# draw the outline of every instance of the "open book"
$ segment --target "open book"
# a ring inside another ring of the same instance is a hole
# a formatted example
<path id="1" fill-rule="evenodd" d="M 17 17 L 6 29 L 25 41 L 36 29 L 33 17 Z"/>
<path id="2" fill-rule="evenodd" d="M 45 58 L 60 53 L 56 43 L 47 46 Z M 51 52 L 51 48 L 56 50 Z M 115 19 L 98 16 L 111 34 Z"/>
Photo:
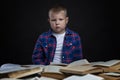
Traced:
<path id="1" fill-rule="evenodd" d="M 95 66 L 99 66 L 112 67 L 118 65 L 120 65 L 120 60 L 111 60 L 107 61 L 104 62 L 102 61 L 95 62 L 91 62 L 91 64 L 93 64 Z M 120 68 L 120 67 L 119 66 L 119 68 Z"/>
<path id="2" fill-rule="evenodd" d="M 62 64 L 52 63 L 50 65 L 44 66 L 43 73 L 42 71 L 41 76 L 54 78 L 58 79 L 62 79 L 68 76 L 68 75 L 60 71 L 62 69 L 67 67 L 65 66 L 69 67 L 73 65 L 73 66 L 76 65 L 76 66 L 79 65 L 85 64 L 89 64 L 89 62 L 85 59 L 82 60 L 73 62 L 73 63 L 68 64 L 60 63 Z"/>
<path id="3" fill-rule="evenodd" d="M 57 63 L 51 62 L 50 65 L 62 66 L 67 66 L 69 64 L 63 63 Z"/>
<path id="4" fill-rule="evenodd" d="M 48 77 L 41 77 L 37 80 L 59 80 L 57 79 L 56 79 Z M 35 80 L 36 80 L 36 79 L 35 78 Z"/>
<path id="5" fill-rule="evenodd" d="M 94 67 L 85 59 L 83 59 L 81 60 L 75 61 L 71 63 L 65 67 L 61 68 L 60 71 L 64 73 L 77 74 L 84 75 L 82 74 L 95 73 L 103 72 L 103 69 L 102 68 Z"/>
<path id="6" fill-rule="evenodd" d="M 102 73 L 97 76 L 103 77 L 105 80 L 120 80 L 120 73 L 108 72 L 106 73 Z"/>
<path id="7" fill-rule="evenodd" d="M 57 79 L 46 77 L 32 77 L 30 78 L 23 78 L 19 79 L 13 78 L 4 78 L 0 79 L 1 80 L 59 80 Z"/>
<path id="8" fill-rule="evenodd" d="M 60 80 L 66 77 L 66 75 L 61 72 L 60 73 L 60 69 L 64 66 L 52 65 L 47 65 L 46 67 L 45 65 L 41 74 L 42 77 L 48 77 L 57 79 L 61 79 Z"/>
<path id="9" fill-rule="evenodd" d="M 91 74 L 87 74 L 83 76 L 73 75 L 68 77 L 62 80 L 104 80 L 104 78 L 102 78 L 102 77 Z"/>
<path id="10" fill-rule="evenodd" d="M 115 60 L 104 61 L 106 62 L 101 61 L 95 62 L 91 62 L 92 65 L 96 67 L 100 67 L 104 68 L 104 71 L 107 72 L 120 72 L 120 60 L 117 60 L 113 59 Z"/>
<path id="11" fill-rule="evenodd" d="M 0 78 L 6 77 L 11 78 L 19 78 L 31 75 L 33 74 L 42 72 L 42 70 L 43 68 L 37 65 L 23 65 L 8 63 L 1 65 L 0 70 Z"/>

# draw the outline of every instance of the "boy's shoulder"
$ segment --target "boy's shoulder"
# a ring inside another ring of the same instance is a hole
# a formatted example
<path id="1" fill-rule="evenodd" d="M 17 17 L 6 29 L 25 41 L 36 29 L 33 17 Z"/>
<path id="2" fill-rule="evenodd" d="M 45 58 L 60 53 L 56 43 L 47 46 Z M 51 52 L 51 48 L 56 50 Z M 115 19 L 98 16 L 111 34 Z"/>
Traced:
<path id="1" fill-rule="evenodd" d="M 49 31 L 48 31 L 41 33 L 40 36 L 48 36 L 49 35 Z"/>
<path id="2" fill-rule="evenodd" d="M 75 31 L 71 29 L 67 28 L 66 32 L 67 30 L 67 33 L 75 35 L 73 34 L 78 35 L 79 35 L 78 32 Z"/>
<path id="3" fill-rule="evenodd" d="M 42 33 L 38 36 L 38 40 L 44 42 L 47 40 L 48 40 L 49 36 L 48 32 L 49 33 L 48 31 Z"/>
<path id="4" fill-rule="evenodd" d="M 48 36 L 52 34 L 51 30 L 47 30 L 49 31 L 46 31 L 40 34 L 39 36 Z"/>

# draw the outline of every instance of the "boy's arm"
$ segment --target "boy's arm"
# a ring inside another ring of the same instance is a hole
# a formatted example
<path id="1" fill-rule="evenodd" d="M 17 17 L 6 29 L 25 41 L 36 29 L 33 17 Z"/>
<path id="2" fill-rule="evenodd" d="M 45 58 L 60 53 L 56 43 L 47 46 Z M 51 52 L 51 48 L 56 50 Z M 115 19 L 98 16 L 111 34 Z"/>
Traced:
<path id="1" fill-rule="evenodd" d="M 32 60 L 33 64 L 38 64 L 45 65 L 45 61 L 43 52 L 44 52 L 42 47 L 41 44 L 40 37 L 39 37 L 35 45 L 34 50 L 32 56 Z"/>
<path id="2" fill-rule="evenodd" d="M 82 46 L 80 36 L 77 34 L 75 38 L 75 44 L 74 57 L 75 60 L 73 61 L 78 60 L 83 58 L 82 50 Z"/>

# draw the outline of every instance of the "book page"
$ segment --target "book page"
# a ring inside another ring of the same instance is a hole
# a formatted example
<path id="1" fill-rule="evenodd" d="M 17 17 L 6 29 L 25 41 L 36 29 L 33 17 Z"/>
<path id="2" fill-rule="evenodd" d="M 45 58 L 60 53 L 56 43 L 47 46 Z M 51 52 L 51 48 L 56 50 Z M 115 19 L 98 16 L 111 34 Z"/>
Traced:
<path id="1" fill-rule="evenodd" d="M 110 72 L 106 72 L 108 73 L 103 73 L 104 75 L 113 76 L 117 77 L 120 76 L 120 73 Z"/>
<path id="2" fill-rule="evenodd" d="M 91 62 L 92 65 L 105 65 L 105 62 L 99 61 L 95 62 Z"/>
<path id="3" fill-rule="evenodd" d="M 50 65 L 54 65 L 61 66 L 67 66 L 69 64 L 61 63 L 50 62 Z"/>
<path id="4" fill-rule="evenodd" d="M 2 65 L 1 64 L 0 70 L 0 74 L 12 72 L 17 71 L 24 70 L 31 69 L 39 67 L 42 69 L 42 65 L 22 65 L 9 63 L 7 63 Z"/>
<path id="5" fill-rule="evenodd" d="M 89 74 L 86 75 L 80 78 L 80 80 L 89 80 L 87 79 L 92 80 L 106 80 L 103 78 L 95 75 Z"/>
<path id="6" fill-rule="evenodd" d="M 46 77 L 41 77 L 37 80 L 59 80 L 57 79 Z M 36 80 L 38 79 L 33 79 Z"/>
<path id="7" fill-rule="evenodd" d="M 81 76 L 73 75 L 71 76 L 70 76 L 66 78 L 62 79 L 65 80 L 80 80 Z"/>
<path id="8" fill-rule="evenodd" d="M 84 66 L 80 65 L 82 66 L 69 67 L 65 67 L 61 68 L 61 70 L 62 72 L 67 71 L 82 72 L 86 72 L 87 71 L 96 69 L 97 68 L 90 65 L 86 66 Z"/>
<path id="9" fill-rule="evenodd" d="M 91 62 L 91 64 L 96 65 L 104 66 L 109 67 L 114 65 L 118 63 L 120 63 L 120 60 L 109 60 L 111 61 L 101 62 L 103 61 L 98 62 L 100 61 L 96 62 Z"/>
<path id="10" fill-rule="evenodd" d="M 106 62 L 105 62 L 107 66 L 112 66 L 118 63 L 120 63 L 120 60 L 111 60 Z"/>
<path id="11" fill-rule="evenodd" d="M 44 71 L 42 72 L 46 72 L 55 73 L 60 73 L 61 75 L 61 72 L 59 70 L 63 67 L 61 66 L 49 65 L 44 67 Z"/>
<path id="12" fill-rule="evenodd" d="M 33 78 L 28 78 L 22 79 L 10 78 L 4 78 L 0 79 L 1 80 L 59 80 L 57 79 L 46 77 L 35 77 Z"/>
<path id="13" fill-rule="evenodd" d="M 26 79 L 22 79 L 10 78 L 4 78 L 0 79 L 1 80 L 28 80 Z"/>
<path id="14" fill-rule="evenodd" d="M 90 74 L 85 74 L 87 75 L 81 76 L 73 75 L 62 80 L 104 80 L 104 78 L 94 75 Z"/>
<path id="15" fill-rule="evenodd" d="M 20 67 L 22 65 L 17 64 L 8 63 L 1 65 L 0 69 L 1 68 L 7 68 L 16 67 Z"/>
<path id="16" fill-rule="evenodd" d="M 15 64 L 7 63 L 2 65 L 1 64 L 0 70 L 0 74 L 5 73 L 16 71 L 25 69 L 23 66 L 22 68 L 19 64 Z"/>
<path id="17" fill-rule="evenodd" d="M 88 59 L 83 59 L 75 61 L 71 63 L 66 67 L 80 66 L 80 65 L 91 64 L 86 60 Z"/>

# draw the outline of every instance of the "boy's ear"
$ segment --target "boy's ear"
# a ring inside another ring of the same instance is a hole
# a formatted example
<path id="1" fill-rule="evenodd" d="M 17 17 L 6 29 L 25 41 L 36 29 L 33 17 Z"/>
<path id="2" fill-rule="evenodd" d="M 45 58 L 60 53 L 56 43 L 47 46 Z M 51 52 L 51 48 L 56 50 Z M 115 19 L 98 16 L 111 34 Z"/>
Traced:
<path id="1" fill-rule="evenodd" d="M 48 17 L 48 22 L 50 22 L 50 19 Z"/>
<path id="2" fill-rule="evenodd" d="M 69 19 L 69 17 L 66 17 L 66 23 L 68 23 Z"/>

